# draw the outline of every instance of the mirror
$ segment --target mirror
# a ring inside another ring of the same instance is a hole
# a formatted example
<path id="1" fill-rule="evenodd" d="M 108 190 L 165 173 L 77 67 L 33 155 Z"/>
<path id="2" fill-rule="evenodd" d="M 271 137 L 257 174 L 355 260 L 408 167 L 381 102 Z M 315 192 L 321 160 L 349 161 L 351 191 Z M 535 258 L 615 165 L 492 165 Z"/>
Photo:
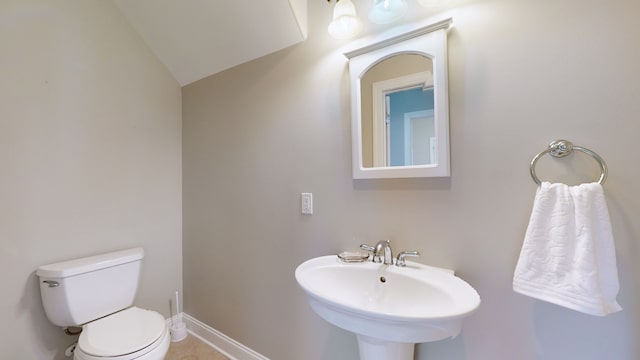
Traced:
<path id="1" fill-rule="evenodd" d="M 427 165 L 436 164 L 433 74 L 433 63 L 430 58 L 416 54 L 399 54 L 383 60 L 368 69 L 361 79 L 360 87 L 361 101 L 361 140 L 362 164 L 363 168 L 398 166 Z"/>
<path id="2" fill-rule="evenodd" d="M 451 18 L 347 53 L 351 82 L 353 169 L 353 179 L 420 177 L 444 177 L 449 175 L 448 102 L 446 65 L 446 32 L 451 22 Z"/>

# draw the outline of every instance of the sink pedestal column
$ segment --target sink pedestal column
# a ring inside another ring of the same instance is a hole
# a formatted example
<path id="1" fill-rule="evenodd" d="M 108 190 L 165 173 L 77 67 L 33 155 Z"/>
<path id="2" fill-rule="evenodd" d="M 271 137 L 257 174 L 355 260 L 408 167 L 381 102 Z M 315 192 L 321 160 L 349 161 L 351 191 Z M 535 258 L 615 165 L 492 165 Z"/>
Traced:
<path id="1" fill-rule="evenodd" d="M 357 336 L 360 358 L 360 360 L 413 360 L 415 344 L 411 343 L 404 343 L 390 342 L 377 339 L 361 335 Z"/>

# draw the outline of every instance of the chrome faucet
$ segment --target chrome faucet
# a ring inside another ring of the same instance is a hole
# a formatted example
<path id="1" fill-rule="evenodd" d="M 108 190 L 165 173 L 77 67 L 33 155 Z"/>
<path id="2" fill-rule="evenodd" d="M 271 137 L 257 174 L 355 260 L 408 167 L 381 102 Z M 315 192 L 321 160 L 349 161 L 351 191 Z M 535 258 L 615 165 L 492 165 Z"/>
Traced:
<path id="1" fill-rule="evenodd" d="M 381 240 L 374 246 L 363 244 L 359 245 L 361 249 L 371 252 L 373 256 L 372 261 L 376 263 L 383 263 L 386 265 L 394 265 L 393 255 L 389 240 Z M 406 265 L 405 257 L 409 256 L 414 257 L 420 256 L 420 253 L 416 251 L 404 251 L 399 253 L 395 264 L 400 267 L 405 267 Z"/>
<path id="2" fill-rule="evenodd" d="M 381 240 L 376 244 L 374 252 L 374 262 L 382 262 L 386 265 L 393 265 L 393 256 L 392 251 L 389 240 Z"/>
<path id="3" fill-rule="evenodd" d="M 393 258 L 389 240 L 383 240 L 378 242 L 375 246 L 365 245 L 367 244 L 361 244 L 360 247 L 362 249 L 368 251 L 372 253 L 372 261 L 376 263 L 393 264 Z"/>
<path id="4" fill-rule="evenodd" d="M 373 256 L 372 261 L 376 263 L 383 263 L 386 265 L 393 265 L 393 256 L 389 240 L 381 240 L 374 246 L 363 244 L 359 245 L 361 249 L 371 252 Z"/>

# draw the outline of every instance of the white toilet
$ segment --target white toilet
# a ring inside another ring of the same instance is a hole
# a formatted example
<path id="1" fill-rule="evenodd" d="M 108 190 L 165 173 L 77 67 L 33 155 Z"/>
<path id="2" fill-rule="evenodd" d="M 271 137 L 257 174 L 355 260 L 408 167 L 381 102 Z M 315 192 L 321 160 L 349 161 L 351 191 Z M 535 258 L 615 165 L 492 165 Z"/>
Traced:
<path id="1" fill-rule="evenodd" d="M 154 311 L 132 307 L 138 286 L 142 260 L 145 254 L 142 248 L 131 249 L 41 266 L 36 272 L 40 280 L 41 295 L 46 315 L 52 323 L 64 328 L 82 326 L 82 331 L 73 355 L 75 360 L 164 360 L 170 344 L 170 332 L 162 315 Z"/>

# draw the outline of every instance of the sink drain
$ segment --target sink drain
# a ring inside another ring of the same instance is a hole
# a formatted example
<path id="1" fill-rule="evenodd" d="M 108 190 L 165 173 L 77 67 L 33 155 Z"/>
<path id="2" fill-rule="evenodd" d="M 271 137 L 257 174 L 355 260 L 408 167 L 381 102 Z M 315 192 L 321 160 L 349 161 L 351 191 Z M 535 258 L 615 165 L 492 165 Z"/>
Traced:
<path id="1" fill-rule="evenodd" d="M 386 278 L 383 276 L 381 276 L 379 280 L 381 281 L 379 282 L 385 283 L 386 282 Z"/>

